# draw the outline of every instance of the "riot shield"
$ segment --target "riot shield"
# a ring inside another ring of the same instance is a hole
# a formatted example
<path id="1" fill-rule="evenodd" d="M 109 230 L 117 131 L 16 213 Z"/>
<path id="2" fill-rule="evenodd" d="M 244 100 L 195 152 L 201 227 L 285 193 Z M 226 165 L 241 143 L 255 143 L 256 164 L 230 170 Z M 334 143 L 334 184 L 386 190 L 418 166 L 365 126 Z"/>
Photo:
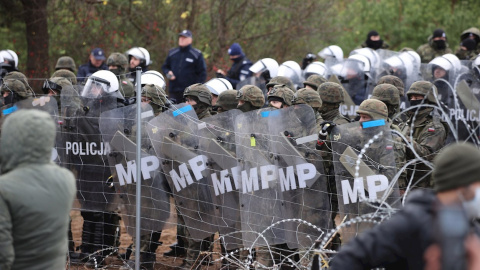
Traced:
<path id="1" fill-rule="evenodd" d="M 117 98 L 112 96 L 104 96 L 98 99 L 82 98 L 77 99 L 80 103 L 72 107 L 68 102 L 62 103 L 62 112 L 67 112 L 63 118 L 62 131 L 63 140 L 61 148 L 66 158 L 67 167 L 73 172 L 77 180 L 77 197 L 83 210 L 96 211 L 112 211 L 116 208 L 118 197 L 109 182 L 111 174 L 107 157 L 110 152 L 110 147 L 109 143 L 104 143 L 99 127 L 100 113 L 116 108 L 117 104 Z"/>
<path id="2" fill-rule="evenodd" d="M 6 117 L 10 114 L 18 110 L 25 109 L 36 109 L 47 112 L 51 115 L 54 120 L 57 120 L 58 116 L 58 109 L 56 100 L 52 97 L 48 96 L 42 96 L 38 98 L 29 98 L 16 102 L 13 104 L 5 105 L 0 109 L 2 118 Z"/>
<path id="3" fill-rule="evenodd" d="M 368 77 L 364 71 L 365 65 L 363 62 L 356 59 L 345 59 L 341 66 L 333 66 L 332 69 L 333 73 L 338 77 L 342 85 L 356 105 L 359 105 L 363 100 L 368 98 L 369 90 L 374 88 L 370 84 Z"/>
<path id="4" fill-rule="evenodd" d="M 343 228 L 341 232 L 343 242 L 347 242 L 358 234 L 370 228 L 373 223 L 367 220 L 374 218 L 382 219 L 385 209 L 391 209 L 399 206 L 399 192 L 396 178 L 396 170 L 394 152 L 395 147 L 392 138 L 390 127 L 382 120 L 363 122 L 363 126 L 358 122 L 336 126 L 331 134 L 334 166 L 336 178 L 340 218 L 352 222 L 349 227 Z"/>
<path id="5" fill-rule="evenodd" d="M 120 201 L 125 207 L 121 214 L 125 224 L 127 231 L 130 235 L 135 235 L 136 199 L 136 166 L 135 162 L 136 156 L 136 132 L 138 125 L 142 127 L 142 144 L 141 169 L 142 173 L 141 198 L 141 234 L 145 235 L 155 231 L 161 231 L 170 214 L 170 206 L 169 197 L 166 191 L 167 185 L 166 180 L 160 168 L 160 163 L 154 152 L 145 128 L 147 122 L 154 117 L 153 110 L 149 104 L 141 104 L 142 116 L 142 122 L 140 125 L 136 122 L 136 115 L 137 105 L 135 104 L 102 113 L 100 117 L 100 129 L 104 142 L 110 144 L 111 151 L 108 155 L 108 159 L 112 176 L 112 183 L 117 194 L 119 194 Z"/>
<path id="6" fill-rule="evenodd" d="M 355 104 L 341 83 L 336 75 L 332 75 L 329 79 L 329 82 L 333 82 L 342 85 L 342 89 L 344 100 L 342 104 L 340 105 L 339 110 L 341 114 L 347 116 L 352 119 L 356 117 L 356 112 L 358 108 L 358 105 L 355 105 Z"/>
<path id="7" fill-rule="evenodd" d="M 293 249 L 300 248 L 305 249 L 313 246 L 315 242 L 322 234 L 317 228 L 298 221 L 303 220 L 325 231 L 330 228 L 331 210 L 327 187 L 327 179 L 323 167 L 323 160 L 319 152 L 314 149 L 318 135 L 314 111 L 310 106 L 303 104 L 275 111 L 278 115 L 269 118 L 268 126 L 271 137 L 270 142 L 272 153 L 274 157 L 274 163 L 278 170 L 278 178 L 283 200 L 284 218 L 297 221 L 285 223 L 285 237 L 289 248 Z"/>
<path id="8" fill-rule="evenodd" d="M 208 176 L 210 191 L 213 196 L 219 233 L 223 236 L 223 240 L 226 250 L 231 250 L 242 246 L 242 235 L 234 232 L 241 232 L 241 227 L 239 201 L 239 180 L 238 182 L 236 151 L 234 127 L 235 119 L 242 112 L 239 110 L 230 110 L 207 118 L 203 119 L 204 123 L 199 126 L 198 134 L 199 136 L 199 149 L 202 154 L 208 157 L 207 167 L 209 171 Z"/>
<path id="9" fill-rule="evenodd" d="M 147 130 L 148 134 L 166 177 L 176 202 L 176 207 L 183 218 L 189 232 L 193 239 L 197 241 L 204 239 L 217 231 L 215 206 L 213 202 L 213 196 L 210 192 L 210 186 L 207 175 L 207 157 L 203 155 L 199 152 L 199 141 L 196 135 L 200 123 L 191 105 L 179 104 L 173 108 L 162 113 L 147 123 Z"/>
<path id="10" fill-rule="evenodd" d="M 456 140 L 457 141 L 469 141 L 475 144 L 479 144 L 480 132 L 479 127 L 480 119 L 479 115 L 480 111 L 480 103 L 468 85 L 466 81 L 462 80 L 457 85 L 454 94 L 455 102 L 453 103 L 454 107 L 448 109 L 443 107 L 444 112 L 443 114 L 444 120 L 451 120 L 451 125 L 449 135 L 447 140 L 450 141 Z"/>
<path id="11" fill-rule="evenodd" d="M 280 116 L 279 111 L 270 108 L 266 108 L 242 114 L 237 117 L 235 123 L 235 134 L 236 150 L 241 184 L 240 191 L 240 211 L 243 243 L 245 247 L 254 247 L 272 245 L 285 243 L 285 235 L 284 224 L 276 222 L 285 219 L 282 193 L 280 183 L 278 180 L 278 172 L 274 162 L 274 157 L 271 151 L 270 141 L 271 137 L 268 133 L 268 124 L 270 118 L 275 117 L 279 122 L 283 120 L 275 116 Z"/>
<path id="12" fill-rule="evenodd" d="M 60 129 L 61 122 L 58 116 L 58 109 L 56 100 L 52 97 L 48 96 L 42 96 L 38 98 L 28 98 L 6 106 L 4 106 L 0 109 L 1 113 L 0 120 L 0 124 L 1 126 L 8 115 L 18 110 L 27 109 L 35 109 L 43 111 L 49 113 L 54 121 L 56 126 L 57 134 Z M 58 164 L 60 161 L 60 157 L 55 148 L 52 151 L 52 155 L 51 159 Z M 58 141 L 55 143 L 58 144 Z"/>

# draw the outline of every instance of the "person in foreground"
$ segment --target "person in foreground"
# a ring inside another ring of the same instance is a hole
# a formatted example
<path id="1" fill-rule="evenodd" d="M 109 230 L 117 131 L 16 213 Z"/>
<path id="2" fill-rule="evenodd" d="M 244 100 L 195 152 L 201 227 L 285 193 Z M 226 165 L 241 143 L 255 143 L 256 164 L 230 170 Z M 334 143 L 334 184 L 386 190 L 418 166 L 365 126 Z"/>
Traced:
<path id="1" fill-rule="evenodd" d="M 480 209 L 480 150 L 471 143 L 455 143 L 446 147 L 435 157 L 433 170 L 434 190 L 425 189 L 413 191 L 407 199 L 406 205 L 388 220 L 359 236 L 341 248 L 339 252 L 331 261 L 331 269 L 370 269 L 380 267 L 387 269 L 396 269 L 423 270 L 431 258 L 432 247 L 439 246 L 440 239 L 449 237 L 436 229 L 439 225 L 439 212 L 452 206 L 459 208 L 465 213 L 466 234 L 464 242 L 458 245 L 466 247 L 465 255 L 458 258 L 457 263 L 463 260 L 470 264 L 471 253 L 468 248 L 472 241 L 472 237 L 478 240 L 472 220 L 478 218 Z M 453 225 L 449 230 L 451 231 L 457 225 Z"/>
<path id="2" fill-rule="evenodd" d="M 74 176 L 71 172 L 53 163 L 51 157 L 56 134 L 55 125 L 49 114 L 36 110 L 20 110 L 8 116 L 3 125 L 0 141 L 0 164 L 1 168 L 0 185 L 0 269 L 4 270 L 11 269 L 64 269 L 66 262 L 67 242 L 67 233 L 69 221 L 69 215 L 76 191 Z"/>

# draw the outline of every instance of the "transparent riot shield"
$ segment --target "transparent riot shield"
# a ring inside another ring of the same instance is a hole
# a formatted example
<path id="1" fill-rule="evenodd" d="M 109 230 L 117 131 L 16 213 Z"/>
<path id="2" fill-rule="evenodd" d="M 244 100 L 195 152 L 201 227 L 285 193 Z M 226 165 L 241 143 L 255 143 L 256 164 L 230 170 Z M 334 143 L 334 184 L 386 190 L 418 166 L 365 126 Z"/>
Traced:
<path id="1" fill-rule="evenodd" d="M 242 113 L 240 110 L 230 110 L 207 118 L 203 119 L 204 123 L 199 126 L 198 134 L 199 138 L 199 149 L 202 154 L 208 157 L 207 167 L 209 171 L 208 176 L 210 191 L 213 196 L 219 233 L 223 238 L 222 244 L 225 245 L 226 250 L 231 250 L 240 247 L 242 244 L 241 228 L 239 198 L 239 193 L 240 183 L 238 177 L 234 125 L 236 117 Z"/>
<path id="2" fill-rule="evenodd" d="M 443 118 L 449 124 L 450 130 L 447 141 L 449 142 L 454 141 L 469 141 L 475 144 L 479 143 L 480 134 L 479 125 L 480 121 L 479 117 L 480 109 L 480 103 L 476 96 L 474 95 L 472 90 L 468 85 L 466 81 L 463 80 L 458 83 L 454 92 L 454 99 L 453 106 L 448 108 L 442 107 L 444 111 Z"/>
<path id="3" fill-rule="evenodd" d="M 235 123 L 235 132 L 236 150 L 241 184 L 240 191 L 240 211 L 243 243 L 245 247 L 254 247 L 281 244 L 286 243 L 284 224 L 277 222 L 285 219 L 283 200 L 280 183 L 278 180 L 278 171 L 275 165 L 274 156 L 271 151 L 270 134 L 268 134 L 268 124 L 274 116 L 280 123 L 279 111 L 270 108 L 266 108 L 242 114 L 237 117 Z"/>
<path id="4" fill-rule="evenodd" d="M 275 111 L 278 115 L 268 118 L 268 122 L 271 149 L 278 172 L 278 179 L 283 200 L 284 215 L 285 219 L 296 220 L 285 223 L 285 235 L 288 246 L 292 249 L 300 248 L 305 249 L 313 246 L 318 238 L 331 227 L 330 204 L 327 187 L 327 180 L 323 166 L 323 160 L 319 152 L 314 149 L 318 136 L 314 111 L 310 106 L 302 104 Z M 299 220 L 315 225 L 313 226 L 306 225 Z"/>
<path id="5" fill-rule="evenodd" d="M 210 183 L 208 182 L 207 157 L 199 152 L 199 139 L 196 134 L 198 130 L 198 125 L 202 123 L 198 119 L 191 105 L 177 104 L 174 108 L 162 113 L 150 121 L 147 126 L 147 131 L 152 144 L 157 155 L 160 159 L 160 164 L 164 172 L 175 199 L 176 207 L 185 222 L 187 228 L 192 238 L 198 241 L 210 236 L 218 230 L 216 223 L 216 214 L 214 202 L 214 197 L 210 192 Z"/>
<path id="6" fill-rule="evenodd" d="M 118 197 L 115 192 L 109 181 L 111 174 L 107 157 L 110 152 L 110 147 L 109 143 L 104 143 L 99 127 L 100 113 L 114 109 L 118 106 L 117 98 L 112 96 L 104 96 L 98 99 L 79 98 L 74 106 L 68 102 L 62 103 L 62 112 L 64 112 L 62 128 L 62 144 L 60 148 L 66 158 L 67 167 L 73 172 L 77 180 L 77 198 L 83 210 L 96 211 L 113 211 L 117 206 Z M 63 100 L 69 97 L 62 97 Z"/>
<path id="7" fill-rule="evenodd" d="M 352 223 L 341 231 L 342 242 L 347 242 L 358 234 L 372 227 L 372 219 L 382 219 L 391 209 L 399 206 L 399 193 L 396 177 L 396 170 L 394 152 L 394 145 L 391 134 L 390 127 L 380 120 L 363 123 L 364 127 L 358 122 L 336 126 L 331 134 L 334 166 L 336 178 L 338 200 L 340 216 L 342 220 L 346 217 L 346 223 Z"/>
<path id="8" fill-rule="evenodd" d="M 355 104 L 350 96 L 345 89 L 340 81 L 336 75 L 332 75 L 329 79 L 329 82 L 333 82 L 342 85 L 342 89 L 344 100 L 341 105 L 340 104 L 339 110 L 341 114 L 347 116 L 352 119 L 353 119 L 357 116 L 356 112 L 359 106 Z"/>
<path id="9" fill-rule="evenodd" d="M 58 105 L 56 101 L 53 97 L 47 96 L 42 96 L 37 98 L 28 98 L 24 100 L 21 100 L 13 104 L 8 105 L 1 108 L 0 125 L 4 123 L 3 122 L 8 116 L 10 114 L 16 111 L 24 109 L 35 109 L 40 110 L 46 112 L 50 114 L 56 125 L 56 131 L 60 130 L 61 121 L 58 116 Z M 52 151 L 52 155 L 51 159 L 58 164 L 60 160 L 59 154 L 57 152 L 55 147 Z"/>
<path id="10" fill-rule="evenodd" d="M 42 96 L 38 98 L 29 98 L 16 102 L 13 104 L 5 105 L 0 109 L 2 118 L 6 117 L 10 114 L 18 110 L 25 109 L 35 109 L 39 110 L 44 111 L 50 114 L 55 121 L 58 117 L 58 105 L 56 101 L 53 97 L 47 96 Z"/>
<path id="11" fill-rule="evenodd" d="M 363 62 L 356 59 L 345 59 L 341 66 L 333 66 L 332 69 L 334 73 L 339 79 L 342 85 L 355 104 L 359 105 L 363 100 L 368 98 L 369 90 L 370 89 L 368 79 L 364 71 L 365 65 Z"/>
<path id="12" fill-rule="evenodd" d="M 140 125 L 142 128 L 142 144 L 141 169 L 142 173 L 141 198 L 141 234 L 146 235 L 154 231 L 161 231 L 170 214 L 170 206 L 169 197 L 166 190 L 167 188 L 166 178 L 160 168 L 160 163 L 154 152 L 145 128 L 147 122 L 154 117 L 153 110 L 149 104 L 142 104 L 142 123 L 137 123 L 136 114 L 137 107 L 135 104 L 102 113 L 100 117 L 100 128 L 104 142 L 110 145 L 111 150 L 108 155 L 108 159 L 112 176 L 112 184 L 117 194 L 119 194 L 120 201 L 124 206 L 124 210 L 121 214 L 128 232 L 131 236 L 135 235 L 136 201 L 136 130 Z"/>

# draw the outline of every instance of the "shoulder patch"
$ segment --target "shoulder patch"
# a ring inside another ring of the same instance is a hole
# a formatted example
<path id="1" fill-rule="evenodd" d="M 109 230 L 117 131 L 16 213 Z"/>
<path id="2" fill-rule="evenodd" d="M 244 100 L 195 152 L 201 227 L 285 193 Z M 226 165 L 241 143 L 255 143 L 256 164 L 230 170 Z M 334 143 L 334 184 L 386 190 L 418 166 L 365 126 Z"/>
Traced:
<path id="1" fill-rule="evenodd" d="M 168 56 L 171 56 L 179 52 L 181 50 L 178 48 L 173 48 L 175 49 L 171 49 L 169 52 Z"/>
<path id="2" fill-rule="evenodd" d="M 129 83 L 126 81 L 122 81 L 122 85 L 123 84 L 127 85 Z"/>

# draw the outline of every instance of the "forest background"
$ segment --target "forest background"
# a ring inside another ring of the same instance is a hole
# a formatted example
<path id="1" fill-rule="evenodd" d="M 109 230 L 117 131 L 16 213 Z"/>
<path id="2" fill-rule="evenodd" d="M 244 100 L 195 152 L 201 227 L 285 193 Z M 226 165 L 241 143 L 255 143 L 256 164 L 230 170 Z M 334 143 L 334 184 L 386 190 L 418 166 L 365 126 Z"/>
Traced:
<path id="1" fill-rule="evenodd" d="M 90 51 L 97 46 L 103 48 L 107 56 L 113 52 L 124 52 L 133 46 L 145 47 L 150 53 L 153 62 L 149 69 L 159 70 L 170 49 L 177 46 L 179 32 L 186 28 L 193 32 L 193 46 L 204 52 L 210 79 L 217 68 L 228 69 L 231 64 L 226 51 L 233 42 L 238 42 L 252 63 L 261 58 L 270 57 L 281 63 L 288 60 L 300 62 L 307 52 L 317 53 L 326 46 L 335 44 L 343 48 L 345 56 L 364 41 L 368 32 L 375 29 L 394 51 L 407 47 L 415 49 L 426 41 L 435 28 L 442 28 L 446 31 L 449 44 L 452 49 L 458 47 L 461 32 L 470 27 L 480 28 L 480 6 L 477 0 L 299 0 L 103 0 L 1 0 L 0 7 L 0 49 L 12 49 L 19 55 L 19 69 L 30 78 L 49 78 L 58 57 L 67 55 L 75 59 L 77 66 L 87 62 Z M 32 80 L 33 85 L 40 84 L 42 80 Z"/>

